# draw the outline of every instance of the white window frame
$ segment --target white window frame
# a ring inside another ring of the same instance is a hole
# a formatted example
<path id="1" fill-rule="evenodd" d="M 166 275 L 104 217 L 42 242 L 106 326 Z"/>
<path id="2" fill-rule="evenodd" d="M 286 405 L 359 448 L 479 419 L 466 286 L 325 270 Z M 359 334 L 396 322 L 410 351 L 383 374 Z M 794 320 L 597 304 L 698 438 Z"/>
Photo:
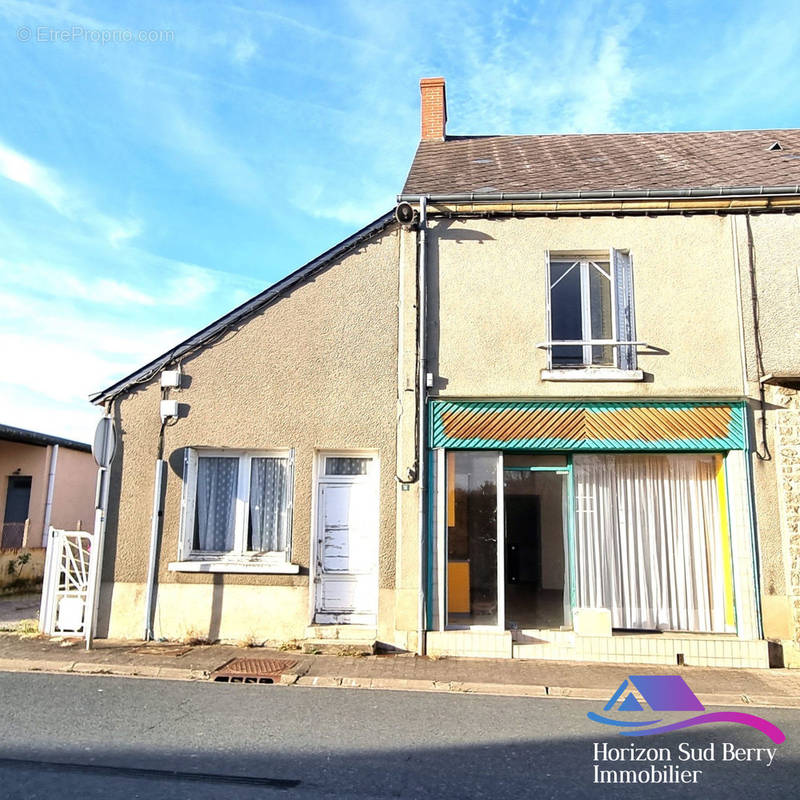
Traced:
<path id="1" fill-rule="evenodd" d="M 167 565 L 170 571 L 191 572 L 289 573 L 294 574 L 299 573 L 299 565 L 291 563 L 294 482 L 294 450 L 242 450 L 199 448 L 186 448 L 185 452 L 181 515 L 178 545 L 178 560 Z M 232 551 L 206 551 L 193 549 L 195 513 L 197 490 L 197 464 L 201 457 L 237 458 L 239 463 L 235 507 L 234 544 Z M 283 458 L 288 460 L 289 470 L 287 493 L 287 545 L 285 551 L 247 551 L 246 546 L 249 515 L 249 499 L 252 462 L 253 458 Z"/>
<path id="2" fill-rule="evenodd" d="M 582 343 L 583 364 L 579 368 L 617 368 L 618 362 L 616 348 L 613 348 L 613 365 L 594 365 L 592 349 L 595 345 L 587 343 L 594 341 L 591 332 L 591 310 L 590 273 L 592 269 L 596 269 L 602 273 L 609 282 L 612 332 L 612 338 L 608 340 L 596 340 L 611 343 L 617 340 L 616 288 L 612 264 L 608 254 L 577 255 L 552 253 L 548 255 L 547 267 L 548 293 L 548 334 L 553 342 L 552 323 L 552 290 L 554 286 L 551 273 L 551 261 L 573 262 L 572 266 L 555 282 L 556 286 L 572 269 L 577 267 L 580 277 Z M 562 365 L 553 365 L 553 346 L 548 349 L 548 361 L 550 369 L 570 369 L 575 368 Z M 603 268 L 602 263 L 608 263 L 607 271 Z"/>
<path id="3" fill-rule="evenodd" d="M 635 331 L 635 304 L 633 292 L 631 261 L 629 251 L 612 248 L 607 251 L 546 251 L 546 310 L 548 341 L 536 346 L 547 351 L 547 368 L 542 371 L 542 380 L 587 380 L 636 381 L 643 380 L 645 374 L 636 367 L 635 349 L 632 358 L 632 369 L 620 367 L 620 347 L 648 346 L 643 342 L 637 342 L 634 335 L 628 340 L 620 340 L 620 302 L 626 303 L 626 316 L 632 332 Z M 560 343 L 552 339 L 552 284 L 551 261 L 571 261 L 580 270 L 581 296 L 581 317 L 582 339 L 568 342 L 582 348 L 584 365 L 578 366 L 557 365 L 553 363 L 553 348 Z M 608 278 L 611 297 L 612 338 L 601 340 L 591 339 L 591 305 L 589 271 L 596 267 Z M 607 345 L 612 347 L 613 365 L 596 365 L 592 363 L 592 347 Z M 627 283 L 618 284 L 617 274 L 619 259 L 627 260 Z M 608 263 L 607 273 L 597 262 Z M 620 297 L 620 293 L 627 295 L 623 301 Z"/>

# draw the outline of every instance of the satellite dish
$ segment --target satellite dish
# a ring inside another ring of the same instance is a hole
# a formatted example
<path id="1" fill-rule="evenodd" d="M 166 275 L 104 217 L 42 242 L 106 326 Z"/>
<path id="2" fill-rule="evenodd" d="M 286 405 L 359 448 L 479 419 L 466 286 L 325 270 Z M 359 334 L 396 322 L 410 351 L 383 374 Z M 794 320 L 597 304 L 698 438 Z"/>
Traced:
<path id="1" fill-rule="evenodd" d="M 116 449 L 117 438 L 114 422 L 111 417 L 103 417 L 98 423 L 96 430 L 92 449 L 92 453 L 97 464 L 103 468 L 108 468 L 113 460 Z"/>

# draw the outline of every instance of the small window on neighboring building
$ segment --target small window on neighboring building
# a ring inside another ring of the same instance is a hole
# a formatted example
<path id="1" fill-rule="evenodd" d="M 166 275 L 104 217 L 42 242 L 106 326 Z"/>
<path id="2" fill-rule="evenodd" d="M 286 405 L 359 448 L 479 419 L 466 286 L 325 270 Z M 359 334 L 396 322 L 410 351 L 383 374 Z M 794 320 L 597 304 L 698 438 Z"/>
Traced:
<path id="1" fill-rule="evenodd" d="M 180 559 L 226 558 L 247 557 L 252 560 L 264 555 L 280 554 L 287 562 L 290 557 L 293 463 L 293 454 L 251 451 L 207 451 L 188 447 L 185 456 L 180 552 Z"/>
<path id="2" fill-rule="evenodd" d="M 554 369 L 608 367 L 629 370 L 635 369 L 635 346 L 620 344 L 635 341 L 631 265 L 630 254 L 613 249 L 609 254 L 568 254 L 550 253 L 548 262 L 549 336 L 550 365 Z"/>

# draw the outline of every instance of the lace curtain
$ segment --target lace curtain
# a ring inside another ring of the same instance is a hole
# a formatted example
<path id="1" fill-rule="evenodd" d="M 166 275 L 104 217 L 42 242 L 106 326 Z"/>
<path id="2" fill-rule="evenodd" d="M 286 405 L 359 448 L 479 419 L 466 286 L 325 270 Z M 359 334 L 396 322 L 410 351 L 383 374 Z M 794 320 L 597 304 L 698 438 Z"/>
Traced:
<path id="1" fill-rule="evenodd" d="M 197 498 L 193 549 L 203 551 L 221 552 L 233 550 L 234 545 L 235 517 L 239 459 L 230 457 L 200 457 L 198 461 L 197 484 Z"/>
<path id="2" fill-rule="evenodd" d="M 287 489 L 288 485 L 288 458 L 253 458 L 251 462 L 251 474 L 249 504 L 249 528 L 247 549 L 254 551 L 283 551 L 287 548 L 288 529 Z"/>
<path id="3" fill-rule="evenodd" d="M 681 455 L 575 455 L 577 597 L 579 606 L 610 608 L 614 628 L 724 632 L 724 585 L 721 525 L 713 456 Z"/>

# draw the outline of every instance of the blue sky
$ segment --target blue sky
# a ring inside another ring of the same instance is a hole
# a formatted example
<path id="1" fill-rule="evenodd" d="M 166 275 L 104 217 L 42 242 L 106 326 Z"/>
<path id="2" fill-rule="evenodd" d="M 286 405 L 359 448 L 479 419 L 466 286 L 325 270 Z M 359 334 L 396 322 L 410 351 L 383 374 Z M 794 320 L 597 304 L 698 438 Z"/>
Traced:
<path id="1" fill-rule="evenodd" d="M 418 140 L 418 79 L 423 76 L 446 76 L 450 133 L 526 133 L 800 127 L 798 2 L 485 2 L 392 3 L 388 2 L 201 2 L 35 3 L 0 0 L 0 95 L 4 99 L 0 125 L 0 422 L 88 440 L 98 414 L 85 398 L 134 369 L 386 211 L 400 190 Z M 96 41 L 117 31 L 152 32 L 157 41 Z"/>

